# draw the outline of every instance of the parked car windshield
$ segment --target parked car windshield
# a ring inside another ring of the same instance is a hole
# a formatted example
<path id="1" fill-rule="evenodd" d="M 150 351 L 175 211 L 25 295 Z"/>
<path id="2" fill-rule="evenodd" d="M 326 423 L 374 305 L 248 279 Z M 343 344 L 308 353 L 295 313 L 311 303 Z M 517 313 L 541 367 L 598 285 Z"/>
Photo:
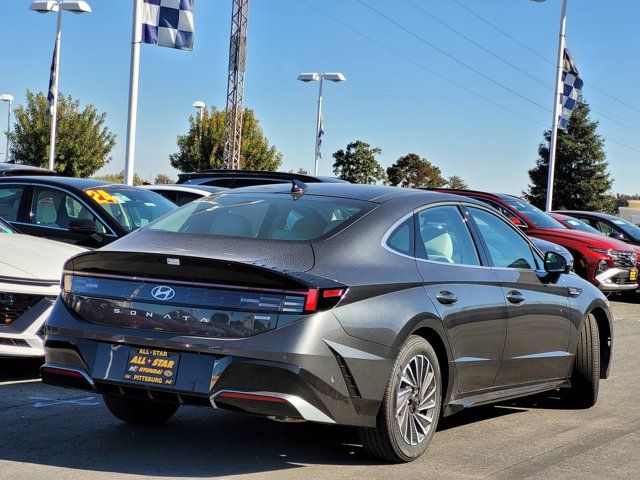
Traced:
<path id="1" fill-rule="evenodd" d="M 564 221 L 570 228 L 594 234 L 601 236 L 605 236 L 604 234 L 595 228 L 580 220 L 572 218 Z"/>
<path id="2" fill-rule="evenodd" d="M 100 205 L 121 227 L 128 231 L 132 231 L 145 225 L 176 209 L 176 205 L 157 193 L 143 189 L 114 186 L 103 186 L 96 188 L 88 189 L 84 192 L 96 203 Z"/>
<path id="3" fill-rule="evenodd" d="M 8 225 L 1 220 L 0 221 L 0 234 L 10 234 L 15 233 L 14 230 L 9 227 L 9 225 Z"/>
<path id="4" fill-rule="evenodd" d="M 223 194 L 215 197 L 209 197 L 190 203 L 150 226 L 149 229 L 188 234 L 211 235 L 291 241 L 310 241 L 338 230 L 373 208 L 374 204 L 369 202 L 340 198 L 317 197 L 309 195 L 302 196 L 280 195 Z"/>
<path id="5" fill-rule="evenodd" d="M 566 229 L 566 227 L 556 220 L 538 208 L 520 199 L 512 197 L 502 196 L 502 200 L 522 214 L 538 228 L 562 229 Z"/>
<path id="6" fill-rule="evenodd" d="M 634 224 L 628 221 L 621 218 L 616 218 L 610 221 L 627 234 L 632 237 L 637 239 L 640 238 L 640 228 Z"/>

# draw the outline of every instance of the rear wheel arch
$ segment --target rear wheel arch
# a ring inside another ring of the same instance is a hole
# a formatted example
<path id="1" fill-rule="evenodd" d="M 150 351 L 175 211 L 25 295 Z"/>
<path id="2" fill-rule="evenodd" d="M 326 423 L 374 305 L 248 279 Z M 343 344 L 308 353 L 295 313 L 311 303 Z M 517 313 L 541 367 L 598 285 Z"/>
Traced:
<path id="1" fill-rule="evenodd" d="M 607 378 L 608 374 L 608 368 L 611 359 L 612 339 L 612 334 L 608 316 L 604 309 L 600 307 L 595 307 L 590 312 L 595 318 L 598 326 L 599 334 L 600 356 L 600 378 Z"/>
<path id="2" fill-rule="evenodd" d="M 441 384 L 446 387 L 446 394 L 442 395 L 443 404 L 447 402 L 451 391 L 453 391 L 452 385 L 453 377 L 450 373 L 449 366 L 450 365 L 449 354 L 445 341 L 440 334 L 434 329 L 430 327 L 421 327 L 414 331 L 412 335 L 420 336 L 430 343 L 434 350 L 438 359 L 440 366 L 440 372 L 442 377 Z"/>

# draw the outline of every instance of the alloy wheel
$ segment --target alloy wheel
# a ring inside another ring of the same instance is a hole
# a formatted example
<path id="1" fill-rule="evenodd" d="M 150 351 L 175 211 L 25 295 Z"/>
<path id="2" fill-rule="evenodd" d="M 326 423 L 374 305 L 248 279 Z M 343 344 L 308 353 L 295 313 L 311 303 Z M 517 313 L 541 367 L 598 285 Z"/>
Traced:
<path id="1" fill-rule="evenodd" d="M 420 444 L 427 436 L 431 428 L 435 428 L 433 423 L 436 412 L 436 390 L 437 386 L 434 369 L 427 357 L 423 355 L 415 355 L 403 369 L 396 393 L 396 420 L 401 433 L 406 443 L 413 446 Z"/>

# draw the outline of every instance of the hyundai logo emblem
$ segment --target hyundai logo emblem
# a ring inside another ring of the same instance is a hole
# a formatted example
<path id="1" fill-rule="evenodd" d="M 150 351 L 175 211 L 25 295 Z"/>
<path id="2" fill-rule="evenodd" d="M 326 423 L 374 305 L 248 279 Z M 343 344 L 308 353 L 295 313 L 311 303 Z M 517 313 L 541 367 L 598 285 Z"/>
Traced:
<path id="1" fill-rule="evenodd" d="M 170 300 L 174 297 L 176 292 L 173 288 L 166 286 L 156 286 L 150 291 L 153 297 L 158 300 L 166 301 Z"/>

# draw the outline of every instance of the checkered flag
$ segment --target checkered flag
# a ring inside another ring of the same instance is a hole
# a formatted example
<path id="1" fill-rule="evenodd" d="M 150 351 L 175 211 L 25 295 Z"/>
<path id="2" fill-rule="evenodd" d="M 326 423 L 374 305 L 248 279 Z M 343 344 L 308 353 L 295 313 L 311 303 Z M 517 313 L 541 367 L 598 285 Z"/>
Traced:
<path id="1" fill-rule="evenodd" d="M 194 0 L 143 0 L 142 15 L 142 41 L 145 43 L 189 51 L 193 49 L 194 25 Z"/>
<path id="2" fill-rule="evenodd" d="M 564 63 L 562 79 L 563 83 L 563 92 L 561 102 L 562 111 L 559 120 L 558 128 L 566 131 L 572 113 L 575 108 L 585 82 L 580 77 L 576 66 L 567 49 L 564 50 Z"/>
<path id="3" fill-rule="evenodd" d="M 57 49 L 58 45 L 56 41 L 53 55 L 50 73 L 49 89 L 47 95 L 46 116 L 52 117 L 52 111 L 54 99 L 54 88 L 56 72 L 56 65 Z"/>

